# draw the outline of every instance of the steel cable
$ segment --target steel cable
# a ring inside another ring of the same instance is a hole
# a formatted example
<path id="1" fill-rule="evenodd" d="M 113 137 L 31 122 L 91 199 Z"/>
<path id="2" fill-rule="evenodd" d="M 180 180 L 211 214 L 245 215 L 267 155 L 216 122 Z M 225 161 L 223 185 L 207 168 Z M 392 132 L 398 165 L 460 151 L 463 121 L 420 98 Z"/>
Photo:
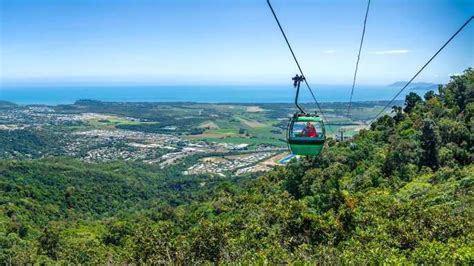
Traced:
<path id="1" fill-rule="evenodd" d="M 469 24 L 474 17 L 474 16 L 471 16 L 443 45 L 424 65 L 400 90 L 378 114 L 372 119 L 370 120 L 374 121 L 386 110 L 401 93 L 408 87 L 411 83 L 431 62 L 455 37 Z"/>
<path id="2" fill-rule="evenodd" d="M 348 118 L 352 117 L 350 115 L 352 104 L 353 97 L 356 80 L 358 69 L 360 58 L 362 48 L 365 35 L 366 27 L 367 20 L 371 1 L 369 0 L 368 1 L 368 2 L 363 25 L 363 29 L 361 38 L 360 43 L 357 60 L 356 63 L 355 70 L 353 78 L 352 86 L 351 90 L 350 99 L 347 112 L 347 116 Z"/>

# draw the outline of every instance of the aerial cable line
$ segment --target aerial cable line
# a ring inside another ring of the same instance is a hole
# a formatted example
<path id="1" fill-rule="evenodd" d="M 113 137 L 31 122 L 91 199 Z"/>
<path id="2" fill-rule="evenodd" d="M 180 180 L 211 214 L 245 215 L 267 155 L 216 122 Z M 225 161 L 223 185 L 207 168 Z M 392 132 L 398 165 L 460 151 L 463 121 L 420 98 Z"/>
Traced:
<path id="1" fill-rule="evenodd" d="M 390 101 L 371 121 L 375 121 L 393 102 L 411 83 L 425 68 L 448 44 L 469 24 L 474 17 L 474 16 L 472 16 L 454 33 L 442 47 L 433 55 L 417 73 L 405 84 L 402 88 Z"/>
<path id="2" fill-rule="evenodd" d="M 284 38 L 289 49 L 298 68 L 300 73 L 304 78 L 304 82 L 310 93 L 313 99 L 316 104 L 318 109 L 322 115 L 324 120 L 325 120 L 327 125 L 329 129 L 333 132 L 332 128 L 330 126 L 328 121 L 319 104 L 306 78 L 292 48 L 286 35 L 273 8 L 270 2 L 270 0 L 267 0 L 267 3 L 273 15 Z"/>
<path id="3" fill-rule="evenodd" d="M 357 75 L 360 58 L 362 48 L 365 35 L 366 27 L 367 20 L 371 1 L 369 0 L 368 1 L 368 2 L 366 10 L 365 17 L 363 25 L 363 29 L 357 58 L 353 79 L 350 97 L 350 99 L 347 112 L 347 117 L 350 118 L 350 114 L 352 105 L 352 102 L 354 91 Z"/>

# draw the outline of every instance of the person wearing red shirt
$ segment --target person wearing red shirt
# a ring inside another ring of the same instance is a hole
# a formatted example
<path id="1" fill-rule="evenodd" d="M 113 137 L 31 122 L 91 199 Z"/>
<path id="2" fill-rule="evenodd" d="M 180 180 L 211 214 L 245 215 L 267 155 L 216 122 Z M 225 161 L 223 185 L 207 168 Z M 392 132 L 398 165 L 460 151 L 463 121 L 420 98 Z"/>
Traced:
<path id="1" fill-rule="evenodd" d="M 309 122 L 307 122 L 306 126 L 301 133 L 301 136 L 304 136 L 313 138 L 318 136 L 318 134 L 314 126 Z"/>
<path id="2" fill-rule="evenodd" d="M 307 136 L 313 138 L 318 136 L 317 132 L 314 126 L 314 125 L 311 124 L 308 130 L 307 131 Z"/>

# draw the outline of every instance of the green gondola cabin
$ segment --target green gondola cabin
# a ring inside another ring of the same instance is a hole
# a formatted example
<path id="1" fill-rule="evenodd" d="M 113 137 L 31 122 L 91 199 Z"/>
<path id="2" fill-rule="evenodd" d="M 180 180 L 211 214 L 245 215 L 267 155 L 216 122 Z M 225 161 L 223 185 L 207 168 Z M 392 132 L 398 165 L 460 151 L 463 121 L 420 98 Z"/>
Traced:
<path id="1" fill-rule="evenodd" d="M 293 154 L 309 156 L 316 156 L 320 154 L 323 149 L 326 137 L 326 134 L 323 119 L 317 115 L 312 115 L 306 114 L 298 113 L 293 116 L 290 122 L 287 135 L 288 143 L 290 149 Z"/>

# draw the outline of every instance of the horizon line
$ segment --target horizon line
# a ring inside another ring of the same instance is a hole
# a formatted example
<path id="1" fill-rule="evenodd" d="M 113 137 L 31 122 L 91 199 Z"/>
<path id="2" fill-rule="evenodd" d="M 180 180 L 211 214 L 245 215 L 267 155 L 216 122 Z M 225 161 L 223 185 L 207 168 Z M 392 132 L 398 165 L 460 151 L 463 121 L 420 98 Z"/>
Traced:
<path id="1" fill-rule="evenodd" d="M 24 86 L 29 87 L 38 87 L 49 86 L 53 87 L 60 86 L 66 86 L 70 87 L 81 86 L 96 86 L 100 87 L 111 86 L 120 86 L 118 87 L 133 86 L 178 87 L 195 87 L 199 86 L 222 87 L 244 87 L 259 86 L 263 87 L 272 86 L 287 86 L 291 87 L 293 86 L 291 82 L 286 83 L 280 82 L 276 83 L 264 82 L 259 83 L 251 82 L 222 82 L 218 83 L 198 82 L 191 82 L 175 83 L 163 82 L 141 81 L 23 81 L 8 81 L 0 80 L 0 88 L 5 87 L 5 88 L 10 87 Z M 384 83 L 360 83 L 355 87 L 366 86 L 393 86 L 398 83 L 405 83 L 408 81 L 400 80 Z M 315 86 L 351 86 L 350 82 L 344 83 L 334 83 L 309 83 Z M 446 83 L 441 83 L 429 81 L 418 81 L 411 84 L 415 85 L 418 83 L 425 83 L 435 85 L 442 85 Z"/>

